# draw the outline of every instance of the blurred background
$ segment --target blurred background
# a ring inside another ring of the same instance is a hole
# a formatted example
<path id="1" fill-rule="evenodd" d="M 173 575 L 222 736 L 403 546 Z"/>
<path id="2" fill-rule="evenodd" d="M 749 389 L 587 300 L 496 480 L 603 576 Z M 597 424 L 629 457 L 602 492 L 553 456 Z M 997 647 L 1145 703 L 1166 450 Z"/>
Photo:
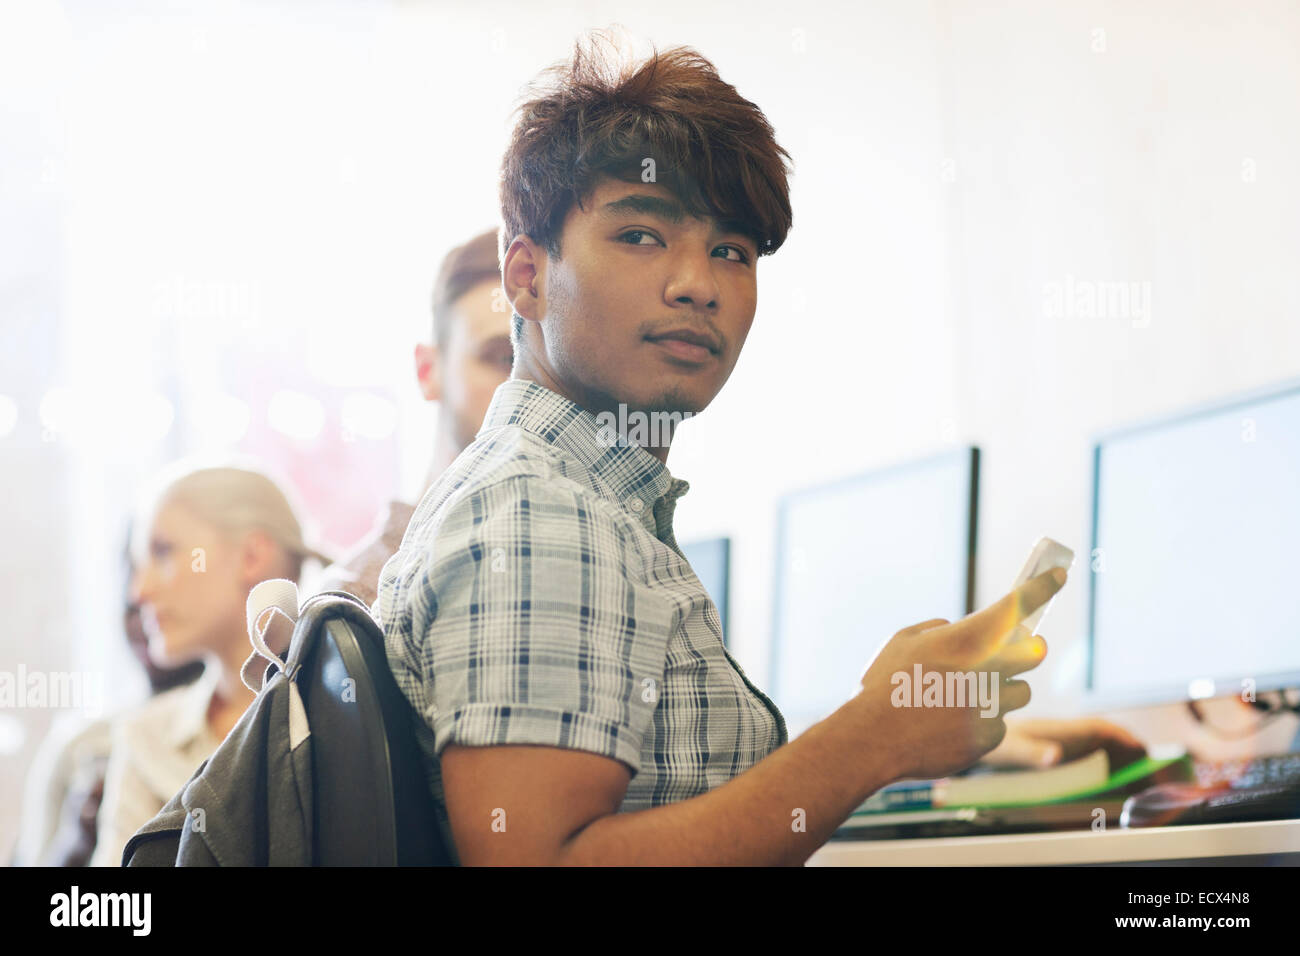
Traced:
<path id="1" fill-rule="evenodd" d="M 694 3 L 354 2 L 300 3 L 12 2 L 0 16 L 0 549 L 0 670 L 102 673 L 108 710 L 140 698 L 146 685 L 122 638 L 120 560 L 126 517 L 142 480 L 180 455 L 237 451 L 258 456 L 292 484 L 321 546 L 342 550 L 358 541 L 390 498 L 419 496 L 435 437 L 436 408 L 417 391 L 411 348 L 430 337 L 429 291 L 442 254 L 497 221 L 496 180 L 513 107 L 524 85 L 589 29 L 621 24 L 644 48 L 692 45 L 765 112 L 793 160 L 794 228 L 783 250 L 760 263 L 758 315 L 735 374 L 712 406 L 678 433 L 668 467 L 692 486 L 678 508 L 678 539 L 730 538 L 729 647 L 760 688 L 771 680 L 778 505 L 787 492 L 966 447 L 980 447 L 979 530 L 973 602 L 981 607 L 1007 591 L 1034 541 L 1048 534 L 1087 556 L 1092 526 L 1093 443 L 1098 433 L 1300 376 L 1300 7 L 1290 0 L 1107 2 Z M 1074 572 L 1043 631 L 1052 650 L 1035 678 L 1030 714 L 1074 714 L 1085 706 L 1086 575 Z M 56 709 L 0 708 L 0 851 L 14 841 L 23 776 Z M 1070 307 L 1088 287 L 1126 290 L 1121 308 Z M 862 636 L 862 667 L 891 632 Z"/>

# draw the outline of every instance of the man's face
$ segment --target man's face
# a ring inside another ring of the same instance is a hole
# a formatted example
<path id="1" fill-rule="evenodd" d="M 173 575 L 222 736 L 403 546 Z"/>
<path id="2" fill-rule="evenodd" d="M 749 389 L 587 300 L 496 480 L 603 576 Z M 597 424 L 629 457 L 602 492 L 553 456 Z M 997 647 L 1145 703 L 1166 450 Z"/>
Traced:
<path id="1" fill-rule="evenodd" d="M 458 447 L 464 448 L 472 443 L 480 428 L 496 388 L 508 378 L 512 367 L 513 351 L 510 339 L 510 311 L 500 296 L 494 294 L 501 288 L 500 279 L 484 280 L 454 300 L 447 342 L 441 354 L 441 398 L 452 414 Z"/>
<path id="2" fill-rule="evenodd" d="M 539 268 L 538 295 L 547 365 L 569 397 L 592 412 L 615 411 L 621 402 L 631 410 L 699 412 L 718 394 L 734 367 L 753 320 L 757 298 L 755 240 L 711 219 L 692 219 L 666 186 L 604 179 L 580 208 L 575 204 L 566 217 L 561 238 L 561 259 L 547 257 Z"/>

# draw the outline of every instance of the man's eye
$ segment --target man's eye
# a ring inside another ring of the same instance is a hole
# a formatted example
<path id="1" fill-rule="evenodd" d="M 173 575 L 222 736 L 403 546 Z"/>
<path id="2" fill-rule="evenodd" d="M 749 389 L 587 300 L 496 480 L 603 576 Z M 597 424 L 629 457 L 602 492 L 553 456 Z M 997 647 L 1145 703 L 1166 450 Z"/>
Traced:
<path id="1" fill-rule="evenodd" d="M 479 361 L 487 365 L 502 366 L 509 368 L 513 365 L 513 350 L 508 346 L 504 348 L 490 348 L 483 351 L 479 356 Z"/>
<path id="2" fill-rule="evenodd" d="M 743 249 L 733 246 L 722 246 L 717 249 L 737 253 L 737 258 L 730 260 L 736 262 L 745 263 L 749 262 L 749 256 Z"/>
<path id="3" fill-rule="evenodd" d="M 630 245 L 644 245 L 645 243 L 639 241 L 628 241 L 630 237 L 649 237 L 654 242 L 658 241 L 651 233 L 639 230 L 635 230 L 622 234 L 618 239 Z"/>

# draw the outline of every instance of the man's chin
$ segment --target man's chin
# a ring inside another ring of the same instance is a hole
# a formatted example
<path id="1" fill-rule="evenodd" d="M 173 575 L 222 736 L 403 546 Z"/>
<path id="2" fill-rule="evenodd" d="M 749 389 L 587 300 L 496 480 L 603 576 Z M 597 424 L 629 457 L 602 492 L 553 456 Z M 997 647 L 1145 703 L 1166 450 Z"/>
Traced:
<path id="1" fill-rule="evenodd" d="M 679 386 L 656 394 L 643 406 L 643 410 L 649 412 L 664 412 L 672 414 L 691 415 L 699 414 L 708 406 L 714 397 L 714 393 L 701 389 L 686 389 Z"/>
<path id="2" fill-rule="evenodd" d="M 588 390 L 590 403 L 583 406 L 594 412 L 607 411 L 617 417 L 621 409 L 626 416 L 635 413 L 646 415 L 666 413 L 684 418 L 699 414 L 712 402 L 717 390 L 711 387 L 713 382 L 696 381 L 666 385 L 661 381 L 628 383 L 623 388 L 615 384 Z"/>

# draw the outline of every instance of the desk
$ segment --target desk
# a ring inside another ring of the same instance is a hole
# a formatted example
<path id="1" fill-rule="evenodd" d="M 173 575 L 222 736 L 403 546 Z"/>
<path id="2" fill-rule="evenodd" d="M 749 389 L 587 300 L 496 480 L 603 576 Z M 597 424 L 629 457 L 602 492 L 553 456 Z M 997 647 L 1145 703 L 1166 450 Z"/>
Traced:
<path id="1" fill-rule="evenodd" d="M 862 841 L 833 841 L 824 845 L 807 862 L 807 866 L 981 866 L 1123 864 L 1149 861 L 1214 859 L 1233 866 L 1233 857 L 1290 853 L 1300 854 L 1300 819 L 1222 824 L 1133 829 L 1111 829 L 1104 832 L 1080 831 L 946 838 Z"/>

